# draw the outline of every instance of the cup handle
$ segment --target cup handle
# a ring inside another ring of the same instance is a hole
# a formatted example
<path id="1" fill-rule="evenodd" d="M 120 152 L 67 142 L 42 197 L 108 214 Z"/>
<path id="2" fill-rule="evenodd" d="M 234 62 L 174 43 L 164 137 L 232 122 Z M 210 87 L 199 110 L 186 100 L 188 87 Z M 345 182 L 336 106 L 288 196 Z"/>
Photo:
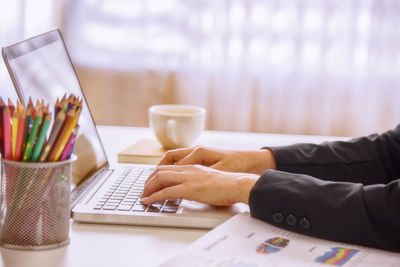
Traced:
<path id="1" fill-rule="evenodd" d="M 171 119 L 170 118 L 167 122 L 167 131 L 168 139 L 174 143 L 176 146 L 177 142 L 176 136 L 175 132 L 176 126 L 176 121 Z"/>

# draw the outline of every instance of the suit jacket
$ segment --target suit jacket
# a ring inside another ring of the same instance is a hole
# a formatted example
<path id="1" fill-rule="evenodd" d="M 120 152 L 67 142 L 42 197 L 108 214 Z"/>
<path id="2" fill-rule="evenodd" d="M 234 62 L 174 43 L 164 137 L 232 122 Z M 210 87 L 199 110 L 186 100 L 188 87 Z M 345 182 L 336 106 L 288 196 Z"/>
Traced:
<path id="1" fill-rule="evenodd" d="M 252 216 L 283 228 L 304 234 L 332 240 L 352 243 L 394 251 L 400 251 L 400 125 L 393 130 L 388 131 L 380 135 L 377 134 L 345 141 L 328 142 L 320 144 L 298 144 L 290 146 L 276 147 L 267 147 L 274 153 L 277 164 L 277 170 L 268 170 L 260 178 L 250 192 L 249 205 Z"/>

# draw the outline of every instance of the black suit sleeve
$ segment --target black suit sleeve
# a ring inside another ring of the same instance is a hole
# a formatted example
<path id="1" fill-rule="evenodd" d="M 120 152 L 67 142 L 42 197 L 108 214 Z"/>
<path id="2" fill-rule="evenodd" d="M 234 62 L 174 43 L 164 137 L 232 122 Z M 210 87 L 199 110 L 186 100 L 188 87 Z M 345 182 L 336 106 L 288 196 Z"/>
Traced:
<path id="1" fill-rule="evenodd" d="M 269 148 L 275 155 L 278 170 L 295 173 L 307 174 L 324 180 L 354 182 L 366 185 L 371 184 L 387 183 L 400 177 L 400 125 L 393 130 L 388 131 L 380 135 L 377 134 L 345 141 L 328 142 L 321 144 L 299 144 L 290 146 L 274 147 Z"/>
<path id="2" fill-rule="evenodd" d="M 307 175 L 290 173 L 273 170 L 269 170 L 262 175 L 250 193 L 249 205 L 251 214 L 254 217 L 286 229 L 321 238 L 352 243 L 395 251 L 400 251 L 400 179 L 385 185 L 365 185 L 353 183 L 324 181 Z"/>
<path id="3" fill-rule="evenodd" d="M 374 135 L 345 142 L 331 142 L 320 145 L 302 144 L 272 149 L 276 157 L 278 170 L 269 170 L 262 175 L 250 192 L 249 206 L 252 216 L 278 226 L 305 234 L 332 240 L 352 243 L 395 251 L 400 251 L 400 182 L 399 178 L 400 156 L 400 126 L 381 135 Z"/>

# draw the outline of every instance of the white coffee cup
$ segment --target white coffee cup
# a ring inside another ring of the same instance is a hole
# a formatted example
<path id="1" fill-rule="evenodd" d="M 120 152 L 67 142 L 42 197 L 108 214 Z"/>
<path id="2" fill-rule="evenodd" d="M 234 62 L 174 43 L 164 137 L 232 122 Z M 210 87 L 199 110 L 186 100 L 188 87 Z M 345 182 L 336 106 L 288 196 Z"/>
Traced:
<path id="1" fill-rule="evenodd" d="M 150 126 L 153 130 L 156 137 L 165 149 L 170 149 L 186 147 L 193 145 L 204 128 L 205 122 L 205 109 L 197 106 L 183 105 L 157 105 L 149 108 L 149 118 Z"/>

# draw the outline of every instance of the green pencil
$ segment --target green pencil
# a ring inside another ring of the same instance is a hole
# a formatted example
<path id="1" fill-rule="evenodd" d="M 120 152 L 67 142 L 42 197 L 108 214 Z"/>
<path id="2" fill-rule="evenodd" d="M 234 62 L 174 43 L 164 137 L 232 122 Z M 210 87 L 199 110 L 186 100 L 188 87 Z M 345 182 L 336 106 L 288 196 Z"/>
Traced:
<path id="1" fill-rule="evenodd" d="M 37 135 L 38 130 L 42 117 L 42 111 L 40 110 L 36 112 L 32 128 L 27 142 L 25 148 L 23 156 L 23 161 L 26 161 L 30 160 L 31 155 L 33 148 L 34 143 Z"/>
<path id="2" fill-rule="evenodd" d="M 35 147 L 32 154 L 32 160 L 30 160 L 34 162 L 38 161 L 40 154 L 42 150 L 43 145 L 46 137 L 47 131 L 49 127 L 51 119 L 51 115 L 50 113 L 46 115 L 44 120 L 39 134 L 36 143 Z"/>
<path id="3" fill-rule="evenodd" d="M 26 125 L 24 133 L 23 148 L 22 148 L 24 152 L 25 148 L 25 147 L 28 140 L 30 130 L 31 130 L 32 119 L 31 114 L 32 116 L 32 108 L 28 108 L 26 111 Z"/>

